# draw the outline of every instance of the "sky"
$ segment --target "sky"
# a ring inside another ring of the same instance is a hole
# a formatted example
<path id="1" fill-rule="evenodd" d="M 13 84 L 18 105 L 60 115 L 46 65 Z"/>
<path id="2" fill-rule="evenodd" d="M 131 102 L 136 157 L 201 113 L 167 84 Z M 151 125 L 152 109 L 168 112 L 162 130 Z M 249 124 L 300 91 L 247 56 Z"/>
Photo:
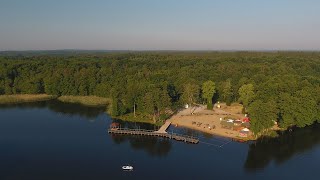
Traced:
<path id="1" fill-rule="evenodd" d="M 9 50 L 45 50 L 68 49 L 103 50 L 320 50 L 320 0 L 0 0 L 0 51 Z"/>

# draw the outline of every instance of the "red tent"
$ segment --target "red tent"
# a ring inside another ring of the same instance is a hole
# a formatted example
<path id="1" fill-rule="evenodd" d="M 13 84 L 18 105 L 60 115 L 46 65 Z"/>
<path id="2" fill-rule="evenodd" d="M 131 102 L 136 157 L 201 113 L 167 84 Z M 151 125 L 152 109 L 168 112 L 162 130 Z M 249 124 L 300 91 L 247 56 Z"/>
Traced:
<path id="1" fill-rule="evenodd" d="M 245 123 L 246 122 L 250 122 L 250 121 L 249 117 L 244 117 L 246 118 L 243 118 L 242 122 Z"/>

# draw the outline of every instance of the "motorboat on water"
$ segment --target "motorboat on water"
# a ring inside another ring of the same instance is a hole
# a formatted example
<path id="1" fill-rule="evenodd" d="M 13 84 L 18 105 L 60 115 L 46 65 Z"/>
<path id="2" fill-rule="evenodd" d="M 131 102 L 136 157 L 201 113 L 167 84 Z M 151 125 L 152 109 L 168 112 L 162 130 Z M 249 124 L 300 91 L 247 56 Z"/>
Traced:
<path id="1" fill-rule="evenodd" d="M 122 170 L 131 171 L 133 170 L 133 166 L 127 165 L 126 166 L 122 166 Z"/>

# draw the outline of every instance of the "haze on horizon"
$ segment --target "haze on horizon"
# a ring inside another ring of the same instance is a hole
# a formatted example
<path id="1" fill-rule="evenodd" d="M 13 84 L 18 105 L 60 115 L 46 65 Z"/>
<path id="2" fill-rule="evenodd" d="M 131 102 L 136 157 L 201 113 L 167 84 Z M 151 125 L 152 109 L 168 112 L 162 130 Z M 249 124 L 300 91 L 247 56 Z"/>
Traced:
<path id="1" fill-rule="evenodd" d="M 0 51 L 9 50 L 42 50 L 65 49 L 110 50 L 320 50 L 320 0 L 246 0 L 242 1 L 228 0 L 160 0 L 94 0 L 90 1 L 76 0 L 27 0 L 0 0 Z"/>

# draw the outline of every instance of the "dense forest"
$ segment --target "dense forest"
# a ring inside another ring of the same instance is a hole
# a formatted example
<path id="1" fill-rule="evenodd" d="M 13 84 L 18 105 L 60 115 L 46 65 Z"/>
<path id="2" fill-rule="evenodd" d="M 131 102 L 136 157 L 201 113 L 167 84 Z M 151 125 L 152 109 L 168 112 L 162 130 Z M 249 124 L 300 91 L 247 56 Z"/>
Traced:
<path id="1" fill-rule="evenodd" d="M 34 94 L 43 93 L 55 95 L 95 95 L 112 99 L 112 116 L 118 116 L 135 113 L 137 115 L 146 114 L 158 121 L 165 119 L 168 114 L 185 104 L 207 103 L 209 108 L 217 101 L 222 101 L 228 104 L 239 102 L 244 105 L 244 111 L 250 115 L 252 130 L 257 133 L 269 128 L 276 122 L 283 128 L 294 126 L 303 127 L 320 121 L 320 53 L 316 52 L 102 52 L 96 53 L 92 52 L 52 54 L 38 53 L 22 54 L 16 53 L 0 53 L 0 94 Z"/>

